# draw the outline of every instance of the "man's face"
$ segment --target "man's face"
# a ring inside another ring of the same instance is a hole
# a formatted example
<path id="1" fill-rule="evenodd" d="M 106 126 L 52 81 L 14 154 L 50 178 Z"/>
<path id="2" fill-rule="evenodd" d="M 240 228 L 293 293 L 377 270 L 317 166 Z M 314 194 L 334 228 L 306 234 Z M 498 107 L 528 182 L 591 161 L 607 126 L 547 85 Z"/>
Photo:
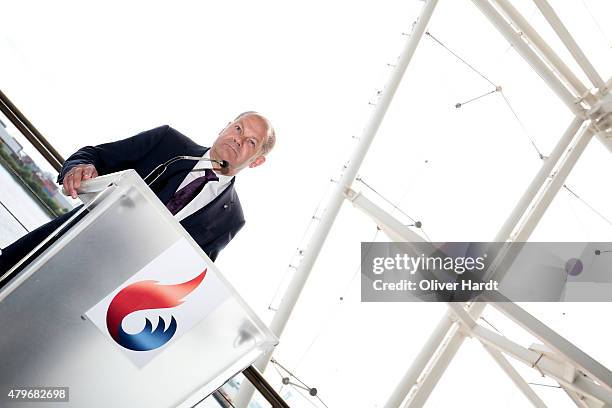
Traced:
<path id="1" fill-rule="evenodd" d="M 265 158 L 261 153 L 261 149 L 267 137 L 268 127 L 266 121 L 258 115 L 252 114 L 248 114 L 230 123 L 221 132 L 211 148 L 211 158 L 218 160 L 225 160 L 230 164 L 227 168 L 219 170 L 222 174 L 231 175 L 235 175 L 241 170 L 246 167 L 255 167 L 264 163 Z"/>

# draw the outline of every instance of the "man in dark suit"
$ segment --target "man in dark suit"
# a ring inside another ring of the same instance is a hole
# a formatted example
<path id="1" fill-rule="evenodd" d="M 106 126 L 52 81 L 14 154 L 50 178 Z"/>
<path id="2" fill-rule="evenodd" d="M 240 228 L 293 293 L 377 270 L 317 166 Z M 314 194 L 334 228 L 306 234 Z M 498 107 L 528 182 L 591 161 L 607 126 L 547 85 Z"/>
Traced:
<path id="1" fill-rule="evenodd" d="M 245 223 L 241 205 L 234 187 L 235 175 L 243 169 L 257 167 L 265 162 L 265 157 L 275 144 L 275 133 L 269 121 L 258 113 L 250 111 L 241 114 L 221 131 L 210 149 L 199 145 L 176 130 L 166 125 L 143 132 L 127 139 L 95 146 L 85 146 L 66 160 L 58 177 L 58 182 L 63 185 L 64 193 L 76 198 L 81 181 L 127 169 L 133 169 L 143 178 L 159 165 L 174 157 L 184 155 L 202 157 L 218 161 L 225 160 L 228 164 L 226 168 L 212 167 L 210 162 L 180 161 L 171 164 L 165 172 L 150 185 L 158 197 L 179 220 L 182 225 L 213 261 Z M 51 221 L 26 235 L 4 249 L 0 258 L 0 274 L 8 270 L 73 215 L 78 208 Z M 204 171 L 191 172 L 194 168 Z"/>

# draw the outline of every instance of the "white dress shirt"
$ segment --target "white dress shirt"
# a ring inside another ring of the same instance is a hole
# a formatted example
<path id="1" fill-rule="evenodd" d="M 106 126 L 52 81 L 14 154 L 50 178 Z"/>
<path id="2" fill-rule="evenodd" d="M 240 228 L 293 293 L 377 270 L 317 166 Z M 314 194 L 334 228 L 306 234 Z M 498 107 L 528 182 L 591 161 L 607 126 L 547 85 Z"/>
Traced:
<path id="1" fill-rule="evenodd" d="M 218 181 L 208 181 L 204 187 L 191 201 L 174 216 L 180 221 L 207 205 L 219 195 L 228 187 L 233 176 L 228 176 L 215 172 L 215 173 L 219 179 Z M 197 178 L 204 176 L 204 171 L 189 173 L 180 185 L 177 191 L 184 187 Z M 206 161 L 197 162 L 193 170 L 213 169 L 213 163 Z M 209 158 L 210 149 L 201 157 L 205 158 Z"/>

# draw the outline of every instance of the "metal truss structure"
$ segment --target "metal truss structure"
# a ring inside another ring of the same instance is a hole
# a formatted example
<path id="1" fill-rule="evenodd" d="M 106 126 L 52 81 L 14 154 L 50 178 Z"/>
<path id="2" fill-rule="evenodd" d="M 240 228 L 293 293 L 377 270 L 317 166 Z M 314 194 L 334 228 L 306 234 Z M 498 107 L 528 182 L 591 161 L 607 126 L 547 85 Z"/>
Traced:
<path id="1" fill-rule="evenodd" d="M 535 407 L 546 407 L 544 403 L 508 361 L 506 355 L 524 363 L 557 382 L 578 407 L 612 407 L 612 372 L 512 302 L 500 302 L 494 297 L 482 302 L 448 304 L 449 309 L 386 401 L 384 408 L 422 407 L 465 339 L 471 337 L 477 340 Z M 584 54 L 547 0 L 533 0 L 535 4 L 590 82 L 584 84 L 508 0 L 470 0 L 548 85 L 573 114 L 573 119 L 529 185 L 493 241 L 506 243 L 506 255 L 511 256 L 511 243 L 527 241 L 589 142 L 595 137 L 612 153 L 612 79 L 604 81 Z M 438 1 L 425 0 L 421 13 L 393 71 L 343 173 L 332 194 L 326 209 L 270 326 L 277 335 L 281 335 L 344 200 L 348 200 L 365 213 L 392 239 L 398 241 L 423 241 L 421 237 L 378 206 L 351 188 L 362 162 L 390 104 L 407 67 L 424 33 Z M 479 325 L 476 321 L 487 305 L 494 307 L 542 342 L 526 348 Z M 236 401 L 236 407 L 245 408 L 252 395 L 252 388 L 245 382 Z M 271 356 L 264 356 L 254 365 L 263 372 Z"/>

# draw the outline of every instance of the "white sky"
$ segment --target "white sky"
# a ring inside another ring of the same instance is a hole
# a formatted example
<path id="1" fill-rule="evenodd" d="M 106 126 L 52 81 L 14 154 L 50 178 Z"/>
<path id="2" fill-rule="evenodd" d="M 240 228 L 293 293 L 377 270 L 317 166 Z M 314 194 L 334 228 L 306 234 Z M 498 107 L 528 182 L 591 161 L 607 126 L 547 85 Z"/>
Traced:
<path id="1" fill-rule="evenodd" d="M 279 143 L 264 166 L 242 173 L 236 182 L 248 224 L 222 253 L 216 264 L 265 322 L 273 317 L 268 307 L 275 295 L 316 208 L 349 155 L 372 110 L 377 88 L 381 89 L 409 31 L 423 2 L 415 0 L 341 1 L 233 1 L 218 2 L 98 1 L 1 1 L 0 52 L 0 87 L 65 157 L 82 146 L 119 139 L 167 123 L 204 145 L 210 144 L 224 125 L 239 112 L 254 109 L 266 114 L 275 125 Z M 456 109 L 454 105 L 490 91 L 492 86 L 427 37 L 420 45 L 360 173 L 364 180 L 418 221 L 434 241 L 490 241 L 541 164 L 529 139 L 498 93 Z M 447 307 L 441 304 L 362 304 L 359 300 L 359 242 L 372 240 L 377 229 L 364 215 L 345 204 L 277 348 L 276 358 L 309 385 L 317 387 L 328 407 L 381 407 Z M 441 0 L 428 30 L 502 88 L 525 128 L 543 154 L 548 154 L 573 116 L 468 0 Z M 467 340 L 426 406 L 516 407 L 529 405 L 474 340 Z M 610 0 L 549 0 L 605 80 L 612 74 L 612 29 L 606 23 L 612 13 Z M 527 305 L 529 310 L 608 367 L 612 367 L 611 334 L 600 318 L 609 305 Z M 612 241 L 612 226 L 562 189 L 531 239 L 543 241 Z M 609 176 L 612 166 L 608 152 L 594 140 L 566 182 L 575 192 L 608 218 L 612 218 Z M 512 1 L 572 67 L 576 68 L 530 0 Z M 533 342 L 491 311 L 486 314 L 498 329 L 527 346 Z M 553 407 L 573 406 L 560 389 L 534 388 Z M 542 382 L 536 372 L 518 366 L 530 381 Z M 384 203 L 357 182 L 355 186 L 384 207 Z M 312 407 L 309 401 L 294 399 L 292 407 Z M 266 376 L 276 385 L 280 378 L 270 369 Z"/>

